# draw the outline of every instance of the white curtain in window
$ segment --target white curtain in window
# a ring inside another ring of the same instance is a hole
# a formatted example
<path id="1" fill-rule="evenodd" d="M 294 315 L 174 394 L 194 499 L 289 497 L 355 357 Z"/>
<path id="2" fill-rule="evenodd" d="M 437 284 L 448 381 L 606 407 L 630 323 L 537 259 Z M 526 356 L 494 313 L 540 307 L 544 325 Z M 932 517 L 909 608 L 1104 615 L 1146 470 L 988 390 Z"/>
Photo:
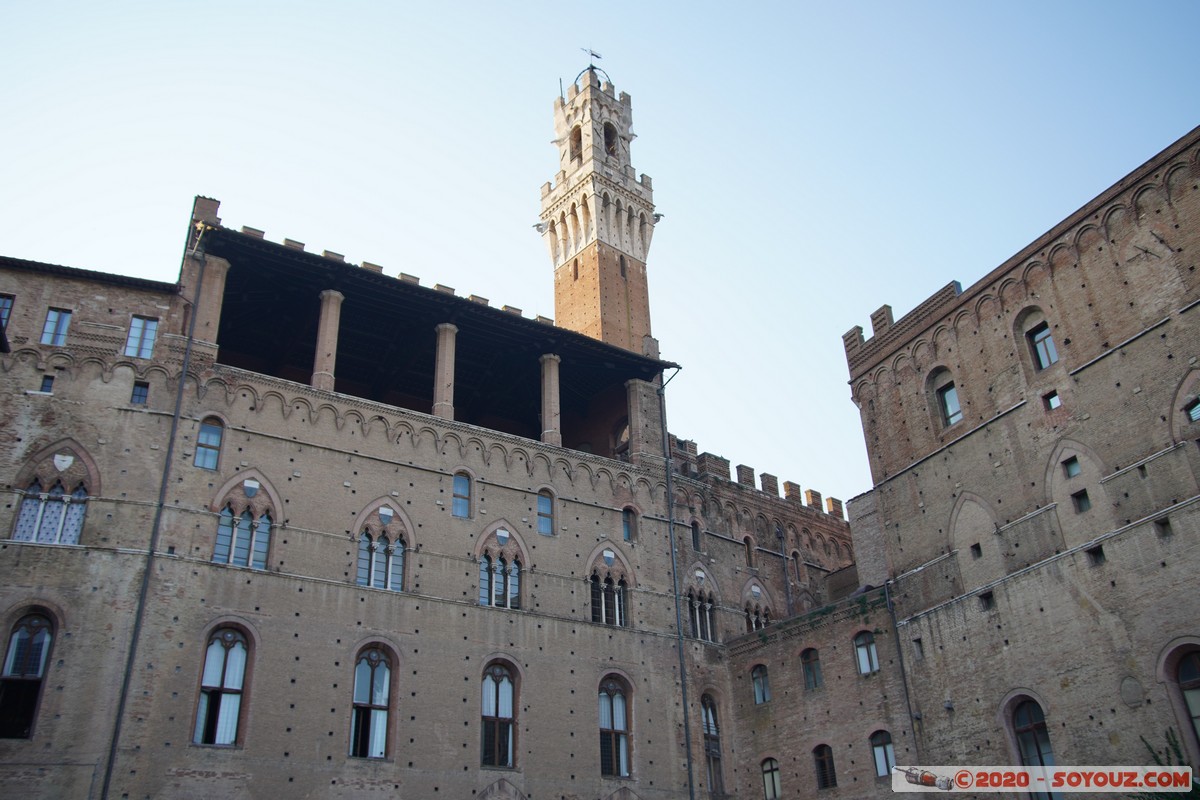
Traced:
<path id="1" fill-rule="evenodd" d="M 388 702 L 390 679 L 390 671 L 386 663 L 380 662 L 375 671 L 374 684 L 372 688 L 372 697 L 371 701 L 372 705 L 377 705 L 386 706 Z"/>
<path id="2" fill-rule="evenodd" d="M 241 690 L 242 686 L 246 662 L 246 650 L 244 645 L 239 642 L 229 648 L 226 655 L 226 666 L 223 686 L 228 689 Z"/>
<path id="3" fill-rule="evenodd" d="M 520 605 L 519 598 L 520 576 L 520 563 L 515 558 L 509 568 L 508 603 L 509 608 L 517 609 Z"/>
<path id="4" fill-rule="evenodd" d="M 599 696 L 599 709 L 600 727 L 603 729 L 613 729 L 612 718 L 612 703 L 611 696 L 602 692 Z"/>
<path id="5" fill-rule="evenodd" d="M 485 717 L 492 717 L 496 716 L 496 700 L 495 683 L 493 678 L 490 674 L 484 676 L 482 688 L 482 701 L 481 714 Z"/>
<path id="6" fill-rule="evenodd" d="M 240 708 L 241 694 L 222 693 L 220 697 L 220 706 L 214 743 L 220 745 L 229 745 L 236 743 L 238 718 Z"/>
<path id="7" fill-rule="evenodd" d="M 193 737 L 193 742 L 202 744 L 205 725 L 208 715 L 209 692 L 203 690 L 200 695 L 197 711 Z"/>
<path id="8" fill-rule="evenodd" d="M 208 687 L 217 687 L 222 685 L 222 671 L 224 659 L 224 648 L 218 638 L 214 639 L 207 648 L 202 685 Z"/>
<path id="9" fill-rule="evenodd" d="M 370 666 L 365 658 L 360 660 L 356 666 L 355 672 L 354 691 L 354 703 L 364 705 L 369 704 L 369 700 L 371 693 L 371 671 Z"/>
<path id="10" fill-rule="evenodd" d="M 509 677 L 503 677 L 499 684 L 499 712 L 497 716 L 506 719 L 511 719 L 513 716 L 513 687 Z"/>
<path id="11" fill-rule="evenodd" d="M 383 709 L 373 709 L 370 713 L 370 728 L 368 748 L 368 757 L 375 758 L 383 758 L 385 754 L 388 711 Z"/>

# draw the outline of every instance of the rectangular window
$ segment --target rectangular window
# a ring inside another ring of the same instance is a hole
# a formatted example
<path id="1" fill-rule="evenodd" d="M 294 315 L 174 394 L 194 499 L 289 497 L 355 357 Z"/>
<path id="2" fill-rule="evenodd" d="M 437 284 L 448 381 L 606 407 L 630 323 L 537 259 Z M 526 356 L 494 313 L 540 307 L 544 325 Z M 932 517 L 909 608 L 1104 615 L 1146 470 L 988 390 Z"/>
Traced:
<path id="1" fill-rule="evenodd" d="M 66 336 L 72 312 L 68 310 L 51 308 L 48 312 L 41 337 L 41 344 L 57 346 L 62 346 L 66 344 Z"/>
<path id="2" fill-rule="evenodd" d="M 471 485 L 469 476 L 460 472 L 453 477 L 453 487 L 452 512 L 453 516 L 461 518 L 470 518 L 470 497 Z"/>
<path id="3" fill-rule="evenodd" d="M 994 592 L 989 591 L 979 594 L 980 606 L 982 610 L 992 610 L 995 606 Z"/>
<path id="4" fill-rule="evenodd" d="M 982 557 L 982 549 L 981 544 L 975 543 L 970 546 L 971 555 L 973 559 L 978 559 Z"/>
<path id="5" fill-rule="evenodd" d="M 140 381 L 135 381 L 132 391 L 130 400 L 131 404 L 140 405 L 145 405 L 148 401 L 148 394 L 149 386 L 148 382 Z"/>
<path id="6" fill-rule="evenodd" d="M 1106 556 L 1103 548 L 1100 544 L 1086 550 L 1088 558 L 1089 564 L 1093 566 L 1103 564 L 1106 560 Z"/>
<path id="7" fill-rule="evenodd" d="M 1042 370 L 1057 362 L 1058 358 L 1055 345 L 1048 324 L 1044 322 L 1030 330 L 1027 335 L 1033 354 L 1037 369 Z"/>
<path id="8" fill-rule="evenodd" d="M 950 383 L 937 390 L 937 394 L 942 414 L 944 425 L 949 426 L 953 425 L 962 419 L 962 413 L 956 388 L 954 383 Z"/>
<path id="9" fill-rule="evenodd" d="M 150 358 L 152 354 L 158 325 L 158 319 L 138 316 L 132 316 L 128 336 L 123 355 L 139 358 Z"/>
<path id="10" fill-rule="evenodd" d="M 194 462 L 195 466 L 204 469 L 217 470 L 223 431 L 223 427 L 215 420 L 208 420 L 201 424 L 198 436 Z"/>
<path id="11" fill-rule="evenodd" d="M 1167 537 L 1172 534 L 1172 530 L 1169 518 L 1164 517 L 1154 521 L 1154 524 L 1156 532 L 1159 537 Z"/>
<path id="12" fill-rule="evenodd" d="M 8 324 L 14 301 L 14 297 L 10 295 L 0 295 L 0 328 L 6 329 Z"/>
<path id="13" fill-rule="evenodd" d="M 1074 506 L 1077 513 L 1082 513 L 1091 509 L 1091 502 L 1086 489 L 1077 492 L 1071 495 Z"/>
<path id="14" fill-rule="evenodd" d="M 924 651 L 922 638 L 917 637 L 912 640 L 913 643 L 914 651 L 916 660 L 924 660 Z"/>
<path id="15" fill-rule="evenodd" d="M 553 498 L 548 491 L 543 490 L 539 493 L 537 503 L 538 525 L 538 532 L 543 535 L 552 536 L 554 532 L 553 503 Z"/>
<path id="16" fill-rule="evenodd" d="M 1043 395 L 1043 401 L 1047 410 L 1055 410 L 1062 406 L 1062 400 L 1056 390 Z"/>
<path id="17" fill-rule="evenodd" d="M 1189 421 L 1193 422 L 1200 421 L 1200 399 L 1196 399 L 1185 405 L 1183 410 L 1187 414 Z M 0 303 L 2 303 L 3 299 L 0 299 Z M 11 306 L 11 298 L 9 302 Z"/>
<path id="18" fill-rule="evenodd" d="M 1073 478 L 1081 474 L 1081 467 L 1077 457 L 1071 456 L 1061 462 L 1066 478 Z"/>
<path id="19" fill-rule="evenodd" d="M 53 390 L 54 376 L 50 375 L 44 375 L 41 380 L 40 391 L 44 393 L 52 393 Z"/>

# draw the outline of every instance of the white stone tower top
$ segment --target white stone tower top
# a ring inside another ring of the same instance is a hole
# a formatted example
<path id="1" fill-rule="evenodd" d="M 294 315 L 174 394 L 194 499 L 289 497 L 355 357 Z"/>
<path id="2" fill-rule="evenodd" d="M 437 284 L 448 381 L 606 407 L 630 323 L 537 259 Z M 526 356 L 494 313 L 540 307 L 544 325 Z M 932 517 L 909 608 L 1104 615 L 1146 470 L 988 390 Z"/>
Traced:
<path id="1" fill-rule="evenodd" d="M 553 182 L 543 185 L 541 219 L 548 248 L 555 267 L 567 261 L 592 240 L 598 240 L 644 263 L 655 224 L 651 177 L 642 174 L 638 179 L 630 160 L 630 144 L 634 138 L 630 95 L 622 91 L 618 97 L 610 80 L 601 82 L 597 66 L 585 69 L 568 89 L 567 98 L 555 98 L 555 141 L 559 150 L 560 168 Z"/>
<path id="2" fill-rule="evenodd" d="M 651 336 L 646 259 L 656 221 L 650 177 L 636 175 L 630 161 L 630 145 L 634 137 L 630 96 L 623 91 L 618 97 L 610 80 L 601 81 L 598 68 L 590 65 L 569 88 L 567 97 L 557 97 L 554 104 L 555 133 L 561 166 L 553 182 L 542 185 L 539 230 L 544 237 L 555 271 L 555 317 L 559 325 L 639 353 L 658 352 Z"/>

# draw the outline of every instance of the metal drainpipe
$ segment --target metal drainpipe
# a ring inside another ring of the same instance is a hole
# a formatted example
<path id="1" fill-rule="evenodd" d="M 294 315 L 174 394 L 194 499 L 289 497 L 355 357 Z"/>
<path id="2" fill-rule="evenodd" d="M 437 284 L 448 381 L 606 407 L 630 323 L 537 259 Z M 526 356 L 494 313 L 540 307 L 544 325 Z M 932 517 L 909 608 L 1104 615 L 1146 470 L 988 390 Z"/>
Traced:
<path id="1" fill-rule="evenodd" d="M 892 623 L 893 632 L 897 648 L 897 655 L 900 667 L 908 716 L 910 731 L 913 737 L 913 744 L 916 763 L 922 763 L 913 713 L 907 676 L 904 662 L 903 651 L 900 640 L 896 615 L 889 588 L 892 581 L 888 580 L 884 585 L 886 603 Z"/>
<path id="2" fill-rule="evenodd" d="M 665 386 L 679 373 L 678 368 L 673 375 L 657 389 L 660 402 L 660 413 L 662 424 L 663 449 L 665 458 L 668 529 L 670 548 L 676 623 L 677 630 L 676 643 L 680 678 L 683 715 L 684 738 L 689 800 L 695 800 L 693 756 L 690 735 L 690 720 L 685 661 L 685 642 L 683 634 L 680 578 L 678 572 L 677 549 L 674 531 L 675 526 L 673 488 L 673 468 L 667 423 L 665 400 Z"/>
<path id="3" fill-rule="evenodd" d="M 201 261 L 188 329 L 187 340 L 176 397 L 156 509 L 136 609 L 134 623 L 117 706 L 101 792 L 101 800 L 108 800 L 111 781 L 137 652 L 138 643 L 144 621 L 146 604 L 155 556 L 158 545 L 176 438 L 180 421 L 183 397 L 193 347 L 197 310 L 201 295 L 206 264 L 204 253 L 200 248 L 203 235 L 208 227 L 198 223 L 199 232 L 196 243 L 191 252 Z M 184 260 L 188 256 L 185 246 Z"/>

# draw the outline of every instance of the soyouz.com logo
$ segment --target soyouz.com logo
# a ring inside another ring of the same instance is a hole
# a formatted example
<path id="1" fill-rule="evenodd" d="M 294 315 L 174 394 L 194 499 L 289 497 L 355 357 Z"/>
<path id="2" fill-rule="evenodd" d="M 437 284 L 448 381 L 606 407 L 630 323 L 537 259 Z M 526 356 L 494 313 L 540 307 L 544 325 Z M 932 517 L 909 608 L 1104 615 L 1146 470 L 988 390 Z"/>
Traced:
<path id="1" fill-rule="evenodd" d="M 1191 766 L 1152 767 L 1144 766 L 1077 766 L 1035 767 L 1009 766 L 897 766 L 892 769 L 892 788 L 894 792 L 1012 792 L 1016 791 L 1118 793 L 1134 791 L 1174 792 L 1187 793 L 1193 782 Z"/>

